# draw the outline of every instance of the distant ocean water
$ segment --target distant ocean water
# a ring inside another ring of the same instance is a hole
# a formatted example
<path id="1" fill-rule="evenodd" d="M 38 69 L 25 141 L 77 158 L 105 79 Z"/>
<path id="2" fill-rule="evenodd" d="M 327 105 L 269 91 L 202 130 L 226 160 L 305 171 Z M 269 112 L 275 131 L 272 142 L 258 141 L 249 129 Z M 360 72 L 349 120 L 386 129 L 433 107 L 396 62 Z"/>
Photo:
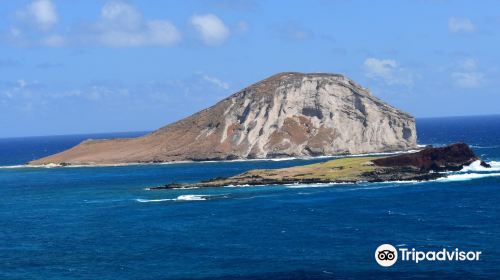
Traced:
<path id="1" fill-rule="evenodd" d="M 147 187 L 173 182 L 192 182 L 219 176 L 228 176 L 256 168 L 277 168 L 322 161 L 327 159 L 193 163 L 109 167 L 61 168 L 11 168 L 33 159 L 66 149 L 88 138 L 105 138 L 137 136 L 145 133 L 41 137 L 0 139 L 0 193 L 0 279 L 338 279 L 422 278 L 426 277 L 464 279 L 500 279 L 500 116 L 417 119 L 419 144 L 441 145 L 461 141 L 470 144 L 478 155 L 495 166 L 488 171 L 475 165 L 461 172 L 451 173 L 448 178 L 431 182 L 275 186 L 149 191 Z M 391 268 L 380 267 L 374 260 L 375 248 L 384 243 L 423 250 L 459 249 L 483 251 L 480 262 L 398 262 Z"/>

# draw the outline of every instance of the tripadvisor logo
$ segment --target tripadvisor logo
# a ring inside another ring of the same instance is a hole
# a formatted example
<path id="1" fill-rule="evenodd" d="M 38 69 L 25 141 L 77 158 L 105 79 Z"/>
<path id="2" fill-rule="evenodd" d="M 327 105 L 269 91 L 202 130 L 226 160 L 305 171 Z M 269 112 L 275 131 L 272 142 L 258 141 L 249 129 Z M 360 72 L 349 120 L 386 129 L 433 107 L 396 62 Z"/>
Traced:
<path id="1" fill-rule="evenodd" d="M 480 259 L 481 251 L 464 251 L 457 248 L 453 250 L 444 249 L 437 251 L 419 251 L 414 249 L 402 248 L 397 249 L 390 244 L 381 244 L 375 251 L 375 259 L 380 266 L 389 267 L 395 264 L 398 260 L 398 254 L 400 257 L 400 261 L 419 263 L 423 261 L 479 261 Z"/>
<path id="2" fill-rule="evenodd" d="M 396 248 L 393 246 L 389 244 L 382 244 L 376 249 L 375 254 L 375 258 L 378 264 L 384 267 L 389 267 L 395 264 L 398 258 L 398 254 Z"/>

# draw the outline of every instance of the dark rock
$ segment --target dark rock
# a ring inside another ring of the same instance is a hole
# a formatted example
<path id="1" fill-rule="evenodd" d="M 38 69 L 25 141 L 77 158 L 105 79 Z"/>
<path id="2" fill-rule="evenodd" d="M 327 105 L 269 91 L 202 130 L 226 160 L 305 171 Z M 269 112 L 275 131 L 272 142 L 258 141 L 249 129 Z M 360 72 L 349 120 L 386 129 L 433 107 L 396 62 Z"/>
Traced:
<path id="1" fill-rule="evenodd" d="M 414 153 L 394 156 L 373 160 L 373 163 L 378 166 L 385 167 L 403 167 L 403 166 L 415 168 L 421 172 L 436 171 L 457 171 L 463 168 L 464 165 L 468 165 L 479 159 L 468 145 L 464 143 L 455 143 L 457 144 L 452 144 L 445 147 L 435 148 L 427 148 L 421 151 Z"/>
<path id="2" fill-rule="evenodd" d="M 481 166 L 487 168 L 491 168 L 491 165 L 483 161 L 481 161 L 480 164 Z"/>

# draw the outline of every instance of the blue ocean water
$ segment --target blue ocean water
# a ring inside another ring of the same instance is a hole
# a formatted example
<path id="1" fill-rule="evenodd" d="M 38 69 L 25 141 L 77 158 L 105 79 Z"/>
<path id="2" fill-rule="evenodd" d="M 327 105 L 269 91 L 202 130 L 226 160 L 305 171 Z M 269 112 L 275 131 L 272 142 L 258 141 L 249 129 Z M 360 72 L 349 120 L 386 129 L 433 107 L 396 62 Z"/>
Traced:
<path id="1" fill-rule="evenodd" d="M 0 190 L 0 279 L 331 279 L 434 278 L 471 279 L 499 279 L 500 272 L 500 116 L 417 119 L 419 143 L 440 145 L 465 140 L 485 160 L 495 165 L 494 169 L 486 171 L 478 169 L 450 174 L 449 178 L 433 182 L 353 184 L 349 185 L 301 185 L 150 191 L 145 188 L 170 182 L 197 181 L 217 176 L 230 176 L 253 168 L 275 168 L 320 161 L 326 159 L 302 160 L 224 162 L 81 168 L 18 168 L 4 167 L 21 164 L 31 159 L 65 149 L 86 138 L 109 138 L 115 135 L 45 137 L 0 140 Z M 380 267 L 374 260 L 375 249 L 382 243 L 422 250 L 460 249 L 482 251 L 481 260 L 476 262 L 398 262 L 391 268 Z"/>

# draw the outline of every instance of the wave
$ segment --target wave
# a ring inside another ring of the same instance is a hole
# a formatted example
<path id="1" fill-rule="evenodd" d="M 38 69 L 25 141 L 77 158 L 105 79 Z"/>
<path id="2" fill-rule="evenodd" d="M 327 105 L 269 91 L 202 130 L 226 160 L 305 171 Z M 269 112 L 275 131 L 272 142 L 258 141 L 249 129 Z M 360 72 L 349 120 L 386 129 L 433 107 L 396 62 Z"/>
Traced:
<path id="1" fill-rule="evenodd" d="M 137 163 L 131 163 L 109 164 L 95 164 L 65 165 L 53 163 L 48 163 L 50 164 L 36 165 L 30 165 L 26 164 L 22 165 L 16 165 L 0 166 L 0 169 L 7 169 L 28 168 L 67 168 L 98 167 L 115 167 L 126 166 L 143 165 L 147 165 L 149 164 Z"/>
<path id="2" fill-rule="evenodd" d="M 375 187 L 371 186 L 367 187 L 364 187 L 350 188 L 342 191 L 353 191 L 370 190 L 376 190 L 381 189 L 394 188 L 398 186 L 396 185 L 387 185 L 383 186 L 379 186 Z"/>
<path id="3" fill-rule="evenodd" d="M 229 188 L 233 188 L 248 187 L 252 186 L 256 187 L 261 186 L 266 186 L 265 184 L 255 185 L 246 184 L 236 185 L 230 184 L 232 185 L 226 185 L 221 187 Z"/>
<path id="4" fill-rule="evenodd" d="M 452 174 L 445 177 L 439 178 L 434 181 L 441 182 L 446 182 L 465 181 L 469 181 L 469 180 L 485 178 L 490 177 L 496 177 L 500 176 L 500 173 L 465 173 L 461 174 Z"/>
<path id="5" fill-rule="evenodd" d="M 191 195 L 180 195 L 176 198 L 153 199 L 135 199 L 137 202 L 144 203 L 158 202 L 173 201 L 202 201 L 207 200 L 211 196 L 209 195 L 193 195 L 189 194 Z"/>
<path id="6" fill-rule="evenodd" d="M 0 169 L 8 169 L 23 168 L 27 166 L 23 165 L 12 165 L 10 166 L 0 166 Z"/>
<path id="7" fill-rule="evenodd" d="M 176 200 L 191 201 L 197 201 L 206 200 L 211 196 L 207 195 L 181 195 L 177 197 Z"/>
<path id="8" fill-rule="evenodd" d="M 500 148 L 500 145 L 486 146 L 474 145 L 470 145 L 471 148 L 482 149 L 491 149 Z"/>
<path id="9" fill-rule="evenodd" d="M 62 167 L 62 165 L 53 163 L 49 163 L 51 164 L 39 165 L 16 165 L 4 166 L 0 166 L 0 169 L 8 169 L 27 168 L 51 168 Z M 77 167 L 75 166 L 70 166 L 73 167 Z"/>
<path id="10" fill-rule="evenodd" d="M 481 166 L 481 162 L 482 161 L 478 160 L 467 166 L 465 166 L 459 171 L 462 172 L 491 172 L 500 171 L 500 162 L 496 161 L 494 161 L 486 162 L 492 167 L 485 167 Z"/>
<path id="11" fill-rule="evenodd" d="M 301 183 L 295 184 L 286 184 L 282 186 L 285 186 L 287 188 L 293 189 L 308 188 L 314 188 L 329 187 L 337 185 L 353 185 L 357 183 L 347 182 L 332 182 L 330 183 L 316 183 L 310 184 L 312 183 L 304 184 L 299 184 Z"/>
<path id="12" fill-rule="evenodd" d="M 136 201 L 142 203 L 157 202 L 172 201 L 176 199 L 136 199 Z"/>

